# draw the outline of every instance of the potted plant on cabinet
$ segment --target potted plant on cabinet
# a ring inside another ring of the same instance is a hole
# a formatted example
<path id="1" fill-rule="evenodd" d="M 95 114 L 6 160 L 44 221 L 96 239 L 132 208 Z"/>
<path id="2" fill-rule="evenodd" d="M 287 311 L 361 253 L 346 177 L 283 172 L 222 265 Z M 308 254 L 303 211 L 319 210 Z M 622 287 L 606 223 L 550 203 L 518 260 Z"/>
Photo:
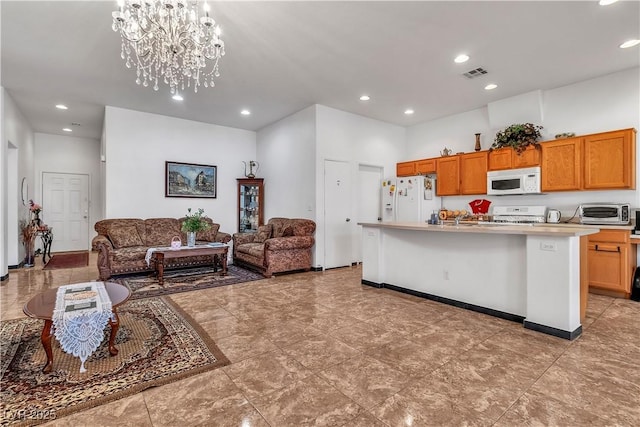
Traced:
<path id="1" fill-rule="evenodd" d="M 191 247 L 195 246 L 196 236 L 196 232 L 202 231 L 206 230 L 210 228 L 210 224 L 205 220 L 206 216 L 203 209 L 199 208 L 196 212 L 192 213 L 190 208 L 188 208 L 188 211 L 182 224 L 181 230 L 187 234 L 187 246 Z"/>
<path id="2" fill-rule="evenodd" d="M 494 142 L 489 150 L 504 148 L 512 147 L 519 156 L 528 146 L 532 145 L 537 148 L 538 144 L 538 141 L 541 137 L 540 130 L 544 127 L 528 123 L 522 124 L 514 124 L 496 133 Z"/>

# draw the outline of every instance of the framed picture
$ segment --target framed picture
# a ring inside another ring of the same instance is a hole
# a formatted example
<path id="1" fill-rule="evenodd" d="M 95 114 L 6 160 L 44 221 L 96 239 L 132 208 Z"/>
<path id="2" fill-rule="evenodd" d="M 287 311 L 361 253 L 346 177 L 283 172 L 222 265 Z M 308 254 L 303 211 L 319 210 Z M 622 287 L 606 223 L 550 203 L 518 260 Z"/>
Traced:
<path id="1" fill-rule="evenodd" d="M 217 166 L 176 162 L 165 161 L 165 197 L 213 198 L 216 198 L 217 176 Z"/>

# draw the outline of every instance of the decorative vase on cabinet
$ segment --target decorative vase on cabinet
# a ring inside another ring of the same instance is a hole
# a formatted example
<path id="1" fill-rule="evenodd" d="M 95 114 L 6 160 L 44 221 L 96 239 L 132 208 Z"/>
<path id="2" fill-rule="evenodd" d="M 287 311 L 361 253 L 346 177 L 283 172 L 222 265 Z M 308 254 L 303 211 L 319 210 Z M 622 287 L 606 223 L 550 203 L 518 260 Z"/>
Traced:
<path id="1" fill-rule="evenodd" d="M 264 198 L 264 183 L 262 178 L 238 178 L 238 201 L 239 217 L 238 226 L 239 232 L 253 232 L 257 231 L 258 227 L 264 224 L 264 216 L 263 212 Z"/>

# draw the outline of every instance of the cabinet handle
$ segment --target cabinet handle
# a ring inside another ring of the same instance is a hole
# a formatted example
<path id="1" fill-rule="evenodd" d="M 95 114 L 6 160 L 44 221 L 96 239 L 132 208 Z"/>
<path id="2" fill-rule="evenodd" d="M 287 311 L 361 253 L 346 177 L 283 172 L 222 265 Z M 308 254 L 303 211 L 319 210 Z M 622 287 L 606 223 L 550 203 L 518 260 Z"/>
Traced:
<path id="1" fill-rule="evenodd" d="M 595 245 L 595 249 L 596 251 L 607 252 L 621 252 L 620 247 L 621 246 L 616 246 L 615 249 L 606 246 L 603 248 L 599 248 L 598 244 Z"/>

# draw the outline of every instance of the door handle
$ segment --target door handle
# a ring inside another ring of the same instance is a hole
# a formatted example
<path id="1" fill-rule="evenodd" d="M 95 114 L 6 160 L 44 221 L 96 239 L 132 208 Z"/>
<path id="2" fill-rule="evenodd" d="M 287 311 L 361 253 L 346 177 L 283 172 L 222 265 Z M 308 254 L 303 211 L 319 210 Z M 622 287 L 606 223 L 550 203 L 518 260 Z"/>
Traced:
<path id="1" fill-rule="evenodd" d="M 620 252 L 620 246 L 613 247 L 609 246 L 599 246 L 597 243 L 595 246 L 595 251 L 606 252 Z"/>
<path id="2" fill-rule="evenodd" d="M 350 218 L 346 218 L 346 222 L 350 222 L 352 220 Z"/>

